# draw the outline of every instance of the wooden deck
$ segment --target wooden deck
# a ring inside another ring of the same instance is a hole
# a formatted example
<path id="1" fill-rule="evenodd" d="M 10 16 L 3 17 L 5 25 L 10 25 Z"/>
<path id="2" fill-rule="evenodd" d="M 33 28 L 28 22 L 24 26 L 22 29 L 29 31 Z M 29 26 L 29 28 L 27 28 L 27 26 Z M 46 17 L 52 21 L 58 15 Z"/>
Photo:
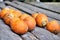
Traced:
<path id="1" fill-rule="evenodd" d="M 32 14 L 36 12 L 40 12 L 46 14 L 48 17 L 50 22 L 50 20 L 57 20 L 60 24 L 60 13 L 59 15 L 60 11 L 59 5 L 60 5 L 59 3 L 58 6 L 56 6 L 52 4 L 50 5 L 51 4 L 41 3 L 37 3 L 33 2 L 29 3 L 24 3 L 16 1 L 13 2 L 5 1 L 3 5 L 3 3 L 0 4 L 0 9 L 1 9 L 8 6 L 9 7 L 14 8 L 14 9 L 22 11 L 22 13 L 26 13 L 31 15 Z M 0 40 L 60 40 L 60 33 L 59 33 L 56 35 L 43 28 L 41 28 L 37 26 L 36 27 L 33 31 L 29 32 L 25 33 L 27 34 L 21 35 L 15 34 L 15 33 L 11 31 L 9 26 L 4 23 L 2 19 L 0 19 Z M 50 7 L 51 5 L 51 9 Z M 55 9 L 55 7 L 56 7 L 56 8 Z"/>

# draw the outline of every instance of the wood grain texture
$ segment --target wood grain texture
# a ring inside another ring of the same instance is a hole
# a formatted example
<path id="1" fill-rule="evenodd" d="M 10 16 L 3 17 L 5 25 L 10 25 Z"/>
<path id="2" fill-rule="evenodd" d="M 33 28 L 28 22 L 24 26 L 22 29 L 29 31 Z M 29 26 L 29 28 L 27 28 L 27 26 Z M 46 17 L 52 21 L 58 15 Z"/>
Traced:
<path id="1" fill-rule="evenodd" d="M 5 6 L 5 4 L 4 3 L 0 3 L 0 8 L 4 8 Z"/>
<path id="2" fill-rule="evenodd" d="M 59 9 L 60 11 L 60 3 L 48 3 L 36 2 L 31 2 L 30 4 L 34 5 L 40 8 L 44 8 L 49 10 L 52 11 L 60 13 Z"/>
<path id="3" fill-rule="evenodd" d="M 14 3 L 13 2 L 5 1 L 5 3 L 11 6 L 21 10 L 25 12 L 34 13 L 34 12 L 21 6 Z"/>
<path id="4" fill-rule="evenodd" d="M 34 35 L 29 32 L 25 33 L 27 34 L 21 35 L 24 40 L 40 40 L 34 36 Z"/>
<path id="5" fill-rule="evenodd" d="M 60 40 L 58 37 L 58 36 L 55 35 L 46 30 L 45 29 L 36 27 L 33 32 L 32 30 L 32 33 L 40 40 Z"/>

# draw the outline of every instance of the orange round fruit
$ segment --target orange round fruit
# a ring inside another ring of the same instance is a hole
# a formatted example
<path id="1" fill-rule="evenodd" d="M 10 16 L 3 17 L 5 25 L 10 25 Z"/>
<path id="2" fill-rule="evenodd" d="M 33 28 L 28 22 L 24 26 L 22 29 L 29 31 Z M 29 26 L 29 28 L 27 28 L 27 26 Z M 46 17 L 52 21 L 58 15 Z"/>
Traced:
<path id="1" fill-rule="evenodd" d="M 17 10 L 16 10 L 13 12 L 16 17 L 20 17 L 22 14 L 22 12 Z"/>
<path id="2" fill-rule="evenodd" d="M 31 16 L 27 14 L 22 14 L 20 17 L 20 19 L 24 21 L 28 26 L 28 30 L 30 31 L 34 29 L 36 25 L 36 23 L 35 19 Z"/>
<path id="3" fill-rule="evenodd" d="M 18 11 L 14 13 L 14 11 L 10 9 L 11 11 L 5 15 L 3 19 L 4 19 L 5 23 L 8 24 L 10 23 L 11 19 L 13 19 L 13 17 L 17 17 L 21 16 L 21 13 L 18 13 Z"/>
<path id="4" fill-rule="evenodd" d="M 5 7 L 7 8 L 4 8 L 2 9 L 0 14 L 1 18 L 4 18 L 4 15 L 8 13 L 9 12 L 9 8 Z"/>
<path id="5" fill-rule="evenodd" d="M 57 33 L 60 32 L 60 27 L 57 21 L 55 20 L 51 20 L 53 21 L 48 22 L 46 28 L 48 30 L 53 33 Z"/>
<path id="6" fill-rule="evenodd" d="M 38 14 L 39 13 L 34 13 L 33 12 L 32 17 L 36 19 L 36 18 Z"/>
<path id="7" fill-rule="evenodd" d="M 36 22 L 38 26 L 42 27 L 46 26 L 46 25 L 48 22 L 48 17 L 44 14 L 40 13 L 42 14 L 38 14 L 36 18 Z"/>
<path id="8" fill-rule="evenodd" d="M 15 18 L 15 15 L 13 13 L 9 13 L 5 15 L 4 18 L 3 18 L 6 24 L 10 24 L 11 19 Z"/>
<path id="9" fill-rule="evenodd" d="M 30 17 L 26 17 L 24 20 L 24 21 L 28 26 L 29 30 L 28 28 L 29 31 L 33 30 L 36 26 L 36 22 L 34 18 Z"/>
<path id="10" fill-rule="evenodd" d="M 15 33 L 20 34 L 24 34 L 28 31 L 28 27 L 26 23 L 18 18 L 15 18 L 11 20 L 10 24 L 11 28 Z"/>
<path id="11" fill-rule="evenodd" d="M 27 17 L 30 17 L 30 15 L 29 15 L 25 13 L 23 14 L 19 17 L 22 21 L 23 20 Z"/>
<path id="12" fill-rule="evenodd" d="M 10 7 L 9 12 L 14 14 L 16 17 L 20 17 L 22 13 L 21 11 L 16 10 L 12 8 L 11 9 Z"/>

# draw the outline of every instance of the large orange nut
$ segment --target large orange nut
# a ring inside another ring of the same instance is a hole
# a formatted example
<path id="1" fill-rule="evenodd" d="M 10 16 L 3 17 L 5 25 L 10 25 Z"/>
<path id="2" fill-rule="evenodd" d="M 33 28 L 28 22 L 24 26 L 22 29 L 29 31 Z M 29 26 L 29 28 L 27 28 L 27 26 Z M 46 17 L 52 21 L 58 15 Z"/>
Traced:
<path id="1" fill-rule="evenodd" d="M 36 18 L 38 14 L 39 13 L 34 13 L 33 12 L 32 17 L 36 19 Z"/>
<path id="2" fill-rule="evenodd" d="M 16 17 L 20 17 L 22 14 L 22 12 L 17 10 L 16 10 L 13 12 Z"/>
<path id="3" fill-rule="evenodd" d="M 24 34 L 28 31 L 28 27 L 26 23 L 18 18 L 15 18 L 11 20 L 10 24 L 11 28 L 15 33 L 20 34 Z"/>
<path id="4" fill-rule="evenodd" d="M 29 31 L 33 30 L 36 26 L 36 22 L 34 18 L 30 17 L 26 17 L 24 20 L 24 21 L 28 26 L 29 30 L 28 28 Z"/>
<path id="5" fill-rule="evenodd" d="M 22 20 L 28 25 L 28 30 L 30 31 L 34 29 L 36 25 L 36 23 L 35 19 L 31 16 L 27 14 L 22 14 L 20 18 Z"/>
<path id="6" fill-rule="evenodd" d="M 42 14 L 38 14 L 36 18 L 36 22 L 38 26 L 42 27 L 46 26 L 46 25 L 48 22 L 48 17 L 44 14 L 40 13 Z"/>
<path id="7" fill-rule="evenodd" d="M 2 9 L 0 14 L 1 18 L 4 18 L 4 15 L 8 13 L 9 9 L 7 6 L 6 8 L 4 8 Z"/>
<path id="8" fill-rule="evenodd" d="M 48 30 L 53 33 L 57 33 L 60 32 L 60 27 L 57 21 L 55 20 L 51 20 L 53 21 L 48 22 L 46 28 Z"/>
<path id="9" fill-rule="evenodd" d="M 22 13 L 21 11 L 16 10 L 12 8 L 11 9 L 10 7 L 9 12 L 14 14 L 16 17 L 20 17 Z"/>

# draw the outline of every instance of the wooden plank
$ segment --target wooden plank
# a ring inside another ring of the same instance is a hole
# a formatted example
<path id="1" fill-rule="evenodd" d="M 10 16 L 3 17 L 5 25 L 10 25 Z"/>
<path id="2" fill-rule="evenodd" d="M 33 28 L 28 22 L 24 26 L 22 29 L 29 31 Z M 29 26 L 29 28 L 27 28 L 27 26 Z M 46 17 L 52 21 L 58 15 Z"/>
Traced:
<path id="1" fill-rule="evenodd" d="M 48 16 L 52 18 L 57 19 L 57 20 L 60 20 L 60 15 L 53 12 L 52 12 L 32 6 L 31 5 L 29 6 L 27 5 L 27 8 L 24 7 L 19 5 L 19 4 L 18 7 L 17 7 L 17 4 L 15 4 L 11 2 L 5 2 L 7 4 L 11 5 L 12 6 L 16 7 L 17 8 L 20 9 L 28 13 L 32 14 L 32 13 L 34 13 L 34 12 L 40 12 L 46 14 Z M 27 8 L 29 8 L 28 10 Z M 33 11 L 35 11 L 33 12 Z M 27 10 L 26 10 L 27 9 Z M 29 10 L 30 9 L 30 10 Z"/>
<path id="2" fill-rule="evenodd" d="M 11 31 L 10 27 L 7 25 L 0 19 L 0 40 L 22 40 L 21 37 Z"/>
<path id="3" fill-rule="evenodd" d="M 38 39 L 34 36 L 34 35 L 29 32 L 25 33 L 27 34 L 21 35 L 24 40 L 40 40 Z"/>
<path id="4" fill-rule="evenodd" d="M 32 33 L 40 40 L 60 40 L 58 37 L 58 36 L 55 35 L 44 29 L 36 27 L 33 32 L 32 30 Z"/>
<path id="5" fill-rule="evenodd" d="M 21 10 L 27 13 L 29 12 L 30 13 L 34 13 L 34 12 L 21 6 L 11 2 L 7 1 L 5 1 L 5 3 L 16 8 Z"/>
<path id="6" fill-rule="evenodd" d="M 0 3 L 0 9 L 5 7 L 5 4 L 4 3 Z"/>
<path id="7" fill-rule="evenodd" d="M 50 3 L 46 3 L 38 2 L 31 2 L 30 4 L 38 7 L 41 8 L 51 11 L 55 12 L 60 13 L 59 9 L 60 11 L 60 3 L 56 3 L 54 4 Z"/>

